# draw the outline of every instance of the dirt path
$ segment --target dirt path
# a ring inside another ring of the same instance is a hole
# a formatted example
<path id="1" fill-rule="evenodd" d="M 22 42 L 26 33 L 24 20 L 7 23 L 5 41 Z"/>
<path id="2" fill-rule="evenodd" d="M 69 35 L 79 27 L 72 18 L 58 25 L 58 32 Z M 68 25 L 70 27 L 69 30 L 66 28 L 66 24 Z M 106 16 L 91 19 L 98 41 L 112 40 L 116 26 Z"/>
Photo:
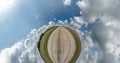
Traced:
<path id="1" fill-rule="evenodd" d="M 65 28 L 63 27 L 57 27 L 59 28 L 55 29 L 49 38 L 47 46 L 48 47 L 47 50 L 48 48 L 48 53 L 50 57 L 54 63 L 68 63 L 72 58 L 75 52 L 75 40 L 71 33 Z"/>

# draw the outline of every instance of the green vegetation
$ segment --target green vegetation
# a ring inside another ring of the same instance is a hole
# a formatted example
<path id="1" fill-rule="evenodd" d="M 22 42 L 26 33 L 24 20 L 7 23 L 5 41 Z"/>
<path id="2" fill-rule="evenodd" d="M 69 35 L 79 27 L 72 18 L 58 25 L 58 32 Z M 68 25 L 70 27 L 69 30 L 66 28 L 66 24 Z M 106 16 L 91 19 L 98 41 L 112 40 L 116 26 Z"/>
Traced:
<path id="1" fill-rule="evenodd" d="M 47 46 L 49 38 L 53 31 L 58 27 L 60 26 L 56 26 L 54 27 L 49 28 L 46 32 L 42 34 L 40 38 L 37 46 L 40 53 L 43 59 L 46 63 L 53 63 L 53 62 L 49 56 L 47 48 L 49 46 Z M 69 62 L 67 63 L 74 63 L 76 61 L 80 54 L 81 50 L 81 43 L 79 37 L 76 32 L 71 29 L 67 27 L 63 27 L 65 28 L 72 34 L 75 40 L 75 43 L 76 47 L 75 45 L 76 48 L 73 56 Z"/>
<path id="2" fill-rule="evenodd" d="M 76 32 L 71 29 L 67 27 L 65 27 L 73 36 L 75 40 L 76 48 L 75 52 L 70 62 L 68 63 L 74 63 L 76 61 L 80 54 L 81 50 L 81 43 L 79 37 Z"/>
<path id="3" fill-rule="evenodd" d="M 46 63 L 49 62 L 49 63 L 53 63 L 49 56 L 48 52 L 47 47 L 48 40 L 50 35 L 57 27 L 51 27 L 53 28 L 49 28 L 46 32 L 42 34 L 38 43 L 38 49 L 43 59 Z"/>

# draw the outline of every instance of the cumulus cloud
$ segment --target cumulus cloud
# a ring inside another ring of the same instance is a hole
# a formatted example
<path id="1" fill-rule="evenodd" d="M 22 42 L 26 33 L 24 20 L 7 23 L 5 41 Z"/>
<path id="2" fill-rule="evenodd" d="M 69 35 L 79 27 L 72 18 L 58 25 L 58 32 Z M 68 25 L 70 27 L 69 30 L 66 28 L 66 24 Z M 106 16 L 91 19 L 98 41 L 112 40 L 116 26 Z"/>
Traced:
<path id="1" fill-rule="evenodd" d="M 51 21 L 47 24 L 49 25 L 43 25 L 45 26 L 38 28 L 40 29 L 34 29 L 28 34 L 26 39 L 22 40 L 21 41 L 16 43 L 16 44 L 9 48 L 4 48 L 6 49 L 1 50 L 0 55 L 0 62 L 3 63 L 45 63 L 41 57 L 37 48 L 37 44 L 39 40 L 41 34 L 43 33 L 49 28 L 53 26 L 59 26 L 57 25 L 62 26 L 66 26 L 71 28 L 75 30 L 76 30 L 77 34 L 78 32 L 80 37 L 81 34 L 80 31 L 71 27 L 72 26 L 68 25 L 68 21 L 66 20 L 64 21 L 58 20 L 58 23 L 56 24 L 53 22 Z"/>
<path id="2" fill-rule="evenodd" d="M 58 20 L 58 23 L 55 23 L 51 21 L 47 24 L 49 25 L 43 25 L 45 26 L 38 28 L 40 29 L 34 29 L 28 34 L 26 39 L 22 41 L 17 43 L 10 48 L 6 48 L 1 51 L 0 54 L 0 62 L 3 63 L 45 63 L 42 59 L 37 49 L 37 43 L 41 34 L 43 33 L 49 28 L 53 26 L 67 26 L 71 28 L 76 31 L 79 36 L 81 40 L 82 46 L 82 50 L 80 55 L 76 63 L 119 63 L 120 61 L 120 38 L 120 27 L 119 29 L 120 23 L 120 9 L 118 8 L 120 5 L 120 1 L 118 0 L 79 0 L 81 1 L 77 1 L 76 4 L 81 9 L 80 12 L 80 14 L 83 16 L 74 16 L 70 19 L 70 23 L 69 24 L 67 20 L 64 21 Z M 84 25 L 85 25 L 87 29 L 90 26 L 92 27 L 90 31 L 85 32 L 81 30 L 80 30 L 83 26 Z M 64 5 L 69 5 L 71 4 L 71 0 L 64 0 Z M 90 24 L 91 24 L 93 25 L 89 25 Z"/>
<path id="3" fill-rule="evenodd" d="M 81 10 L 82 16 L 85 22 L 86 21 L 88 23 L 94 23 L 93 27 L 92 25 L 92 31 L 91 29 L 92 34 L 92 38 L 93 42 L 97 47 L 97 48 L 101 49 L 99 50 L 100 56 L 99 55 L 98 60 L 94 63 L 119 63 L 120 61 L 120 51 L 119 51 L 120 49 L 119 44 L 120 46 L 119 40 L 120 42 L 119 37 L 120 39 L 120 27 L 119 29 L 120 23 L 119 25 L 120 21 L 120 11 L 119 13 L 120 9 L 118 8 L 120 5 L 120 1 L 118 0 L 81 0 L 83 1 L 79 1 L 75 4 L 77 4 Z M 96 24 L 95 22 L 99 19 L 99 20 Z M 95 58 L 94 60 L 96 60 Z"/>
<path id="4" fill-rule="evenodd" d="M 98 59 L 99 61 L 98 56 L 100 55 L 98 50 L 97 50 L 95 45 L 92 40 L 91 33 L 90 33 L 83 35 L 79 34 L 79 35 L 81 38 L 80 37 L 82 45 L 82 50 L 78 60 L 77 59 L 76 63 L 97 63 Z"/>
<path id="5" fill-rule="evenodd" d="M 44 63 L 44 62 L 41 57 L 38 51 L 37 47 L 37 43 L 41 34 L 45 31 L 47 30 L 47 28 L 51 27 L 53 25 L 50 21 L 50 24 L 46 26 L 41 27 L 38 29 L 34 29 L 28 34 L 26 39 L 22 40 L 19 42 L 15 43 L 15 45 L 11 46 L 13 47 L 3 49 L 2 51 L 1 49 L 0 56 L 0 63 L 42 63 L 40 62 Z"/>
<path id="6" fill-rule="evenodd" d="M 0 52 L 0 62 L 3 63 L 19 63 L 18 59 L 21 53 L 23 45 L 21 42 L 19 42 L 17 43 L 10 48 L 6 48 Z"/>
<path id="7" fill-rule="evenodd" d="M 119 13 L 120 9 L 119 10 L 120 2 L 119 0 L 81 0 L 83 1 L 78 1 L 76 4 L 81 8 L 82 12 L 82 14 L 85 20 L 88 21 L 93 22 L 98 18 L 100 17 L 98 16 L 104 15 L 102 14 L 107 15 L 114 17 L 115 19 L 119 19 L 120 15 L 120 11 Z"/>
<path id="8" fill-rule="evenodd" d="M 120 61 L 119 62 L 120 56 L 120 47 L 117 45 L 120 45 L 119 41 L 120 41 L 119 37 L 120 39 L 120 32 L 119 34 L 120 30 L 120 27 L 119 29 L 120 23 L 119 25 L 120 22 L 116 20 L 110 19 L 108 17 L 108 15 L 105 19 L 105 16 L 103 20 L 105 20 L 98 23 L 94 26 L 92 31 L 93 33 L 93 39 L 96 40 L 99 45 L 100 48 L 102 53 L 100 53 L 104 55 L 103 56 L 100 62 L 101 63 L 119 63 Z"/>
<path id="9" fill-rule="evenodd" d="M 66 6 L 69 6 L 71 4 L 72 0 L 63 0 L 63 4 Z"/>

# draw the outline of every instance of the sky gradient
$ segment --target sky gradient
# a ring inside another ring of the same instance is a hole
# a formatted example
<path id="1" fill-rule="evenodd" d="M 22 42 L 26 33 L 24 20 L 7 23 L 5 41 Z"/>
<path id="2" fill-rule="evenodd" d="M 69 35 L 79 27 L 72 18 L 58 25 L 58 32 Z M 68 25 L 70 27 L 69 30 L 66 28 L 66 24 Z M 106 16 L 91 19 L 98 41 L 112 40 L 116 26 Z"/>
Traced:
<path id="1" fill-rule="evenodd" d="M 80 10 L 77 6 L 76 4 L 75 6 L 75 1 L 70 4 L 72 5 L 68 6 L 69 7 L 63 5 L 63 1 L 61 0 L 48 0 L 50 1 L 46 0 L 10 0 L 13 1 L 12 3 L 8 5 L 9 7 L 3 8 L 4 6 L 0 6 L 2 10 L 0 14 L 0 38 L 1 36 L 0 40 L 0 44 L 3 44 L 0 46 L 0 50 L 4 48 L 12 46 L 14 43 L 20 40 L 25 38 L 30 31 L 35 28 L 38 28 L 46 24 L 48 24 L 49 21 L 52 21 L 57 22 L 57 20 L 68 20 L 72 17 L 74 16 L 78 16 L 80 15 L 78 10 Z M 0 2 L 3 2 L 3 4 L 6 5 L 7 2 L 4 2 L 1 0 Z"/>
<path id="2" fill-rule="evenodd" d="M 48 0 L 0 0 L 0 51 L 0 63 L 45 63 L 41 57 L 38 51 L 37 47 L 38 41 L 42 33 L 43 33 L 49 28 L 53 26 L 66 26 L 74 30 L 78 35 L 81 40 L 82 48 L 81 53 L 76 63 L 120 63 L 120 7 L 120 0 Z"/>

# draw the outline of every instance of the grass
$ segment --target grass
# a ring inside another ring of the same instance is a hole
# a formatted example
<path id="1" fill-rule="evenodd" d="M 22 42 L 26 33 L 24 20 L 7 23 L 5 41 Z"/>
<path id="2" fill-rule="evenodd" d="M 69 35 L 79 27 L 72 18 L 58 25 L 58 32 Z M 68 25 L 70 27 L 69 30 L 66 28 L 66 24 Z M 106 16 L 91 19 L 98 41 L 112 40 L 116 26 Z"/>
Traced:
<path id="1" fill-rule="evenodd" d="M 49 29 L 44 33 L 42 34 L 38 43 L 38 49 L 43 59 L 43 61 L 44 59 L 46 63 L 49 63 L 47 62 L 52 63 L 54 62 L 50 59 L 48 52 L 47 47 L 47 45 L 50 34 L 58 27 L 53 27 Z"/>
<path id="2" fill-rule="evenodd" d="M 53 27 L 49 28 L 46 32 L 42 34 L 40 38 L 37 46 L 38 46 L 38 49 L 43 59 L 46 63 L 53 63 L 53 62 L 50 57 L 48 53 L 47 47 L 48 41 L 49 38 L 52 33 L 58 26 Z M 71 29 L 67 27 L 63 27 L 65 28 L 72 34 L 75 40 L 75 45 L 76 45 L 75 49 L 76 48 L 73 56 L 68 63 L 74 63 L 76 61 L 80 54 L 81 50 L 81 43 L 79 37 L 76 32 Z"/>
<path id="3" fill-rule="evenodd" d="M 76 32 L 71 29 L 67 27 L 65 27 L 73 36 L 75 40 L 76 47 L 75 52 L 70 62 L 68 63 L 74 63 L 76 61 L 80 54 L 82 48 L 81 47 L 81 43 L 79 37 Z"/>

